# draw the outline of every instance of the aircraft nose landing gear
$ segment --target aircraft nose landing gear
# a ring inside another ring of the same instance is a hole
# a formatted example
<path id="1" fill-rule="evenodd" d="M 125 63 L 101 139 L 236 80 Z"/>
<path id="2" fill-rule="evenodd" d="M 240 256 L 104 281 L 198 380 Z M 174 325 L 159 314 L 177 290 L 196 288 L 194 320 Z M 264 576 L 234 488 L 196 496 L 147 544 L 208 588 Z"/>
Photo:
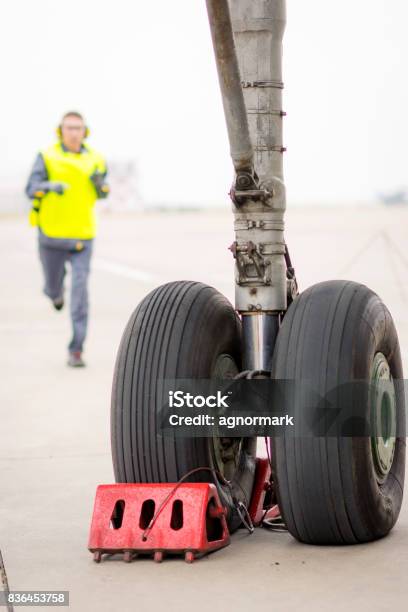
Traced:
<path id="1" fill-rule="evenodd" d="M 405 415 L 404 394 L 400 384 L 403 377 L 397 334 L 390 314 L 377 295 L 361 284 L 340 280 L 319 283 L 298 295 L 297 283 L 284 238 L 285 188 L 283 178 L 282 111 L 282 41 L 286 18 L 284 0 L 237 0 L 228 4 L 228 0 L 206 0 L 235 176 L 231 192 L 233 204 L 235 238 L 231 250 L 235 259 L 235 308 L 216 290 L 200 283 L 183 281 L 165 284 L 149 294 L 135 310 L 124 332 L 116 363 L 112 396 L 112 450 L 115 475 L 119 483 L 176 483 L 183 475 L 201 466 L 210 466 L 229 479 L 233 491 L 213 474 L 231 531 L 243 522 L 237 507 L 248 507 L 253 488 L 256 463 L 256 437 L 238 438 L 227 443 L 221 438 L 165 438 L 159 434 L 159 412 L 165 401 L 163 381 L 167 379 L 231 378 L 246 370 L 268 372 L 273 379 L 308 381 L 323 399 L 342 385 L 351 385 L 350 406 L 358 405 L 360 414 L 376 425 L 370 435 L 304 436 L 282 435 L 271 440 L 271 464 L 282 516 L 290 533 L 298 540 L 313 544 L 349 544 L 369 541 L 386 535 L 396 522 L 402 502 L 405 462 Z M 292 408 L 295 416 L 318 407 L 309 405 L 307 394 L 296 393 Z M 353 382 L 366 382 L 364 395 L 357 395 Z M 208 475 L 194 473 L 195 481 L 208 480 Z M 341 413 L 343 407 L 335 397 L 333 406 Z"/>

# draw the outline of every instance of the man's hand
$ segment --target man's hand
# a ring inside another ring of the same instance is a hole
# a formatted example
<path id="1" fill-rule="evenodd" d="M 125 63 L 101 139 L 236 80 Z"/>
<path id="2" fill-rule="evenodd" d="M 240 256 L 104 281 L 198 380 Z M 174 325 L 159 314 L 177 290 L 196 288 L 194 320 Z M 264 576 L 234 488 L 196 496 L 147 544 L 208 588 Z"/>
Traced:
<path id="1" fill-rule="evenodd" d="M 109 187 L 105 180 L 105 173 L 102 173 L 96 169 L 90 177 L 90 181 L 91 180 L 94 186 L 99 199 L 104 198 L 108 196 L 109 192 Z"/>
<path id="2" fill-rule="evenodd" d="M 65 183 L 52 181 L 49 181 L 47 185 L 48 191 L 51 191 L 61 195 L 64 193 L 69 186 Z"/>

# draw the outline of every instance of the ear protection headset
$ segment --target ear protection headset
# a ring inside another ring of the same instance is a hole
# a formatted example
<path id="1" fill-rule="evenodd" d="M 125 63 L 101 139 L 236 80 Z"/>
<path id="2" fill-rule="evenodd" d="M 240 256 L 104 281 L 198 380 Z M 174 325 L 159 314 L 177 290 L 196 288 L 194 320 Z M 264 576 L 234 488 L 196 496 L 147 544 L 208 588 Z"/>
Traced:
<path id="1" fill-rule="evenodd" d="M 58 125 L 58 126 L 56 129 L 56 134 L 58 139 L 61 140 L 62 140 L 62 123 Z M 85 125 L 84 139 L 88 138 L 90 134 L 90 131 L 87 125 Z"/>

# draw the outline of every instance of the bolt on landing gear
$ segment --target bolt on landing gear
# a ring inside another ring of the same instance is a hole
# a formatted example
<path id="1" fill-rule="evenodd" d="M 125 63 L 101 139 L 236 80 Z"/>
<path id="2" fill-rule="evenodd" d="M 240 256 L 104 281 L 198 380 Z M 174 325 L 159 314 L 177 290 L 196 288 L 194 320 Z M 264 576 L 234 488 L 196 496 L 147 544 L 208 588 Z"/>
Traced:
<path id="1" fill-rule="evenodd" d="M 271 463 L 280 509 L 289 532 L 300 541 L 315 544 L 347 544 L 371 541 L 388 533 L 398 519 L 403 493 L 405 457 L 405 417 L 404 394 L 398 383 L 403 377 L 398 340 L 392 317 L 378 296 L 363 285 L 345 281 L 327 281 L 311 287 L 299 295 L 284 236 L 285 189 L 283 180 L 282 105 L 281 53 L 285 18 L 285 0 L 234 0 L 230 12 L 227 0 L 206 0 L 235 175 L 230 194 L 233 203 L 235 238 L 231 248 L 235 261 L 235 308 L 212 287 L 195 282 L 173 282 L 155 289 L 138 306 L 125 329 L 115 367 L 112 400 L 112 453 L 117 482 L 177 482 L 186 473 L 201 466 L 211 466 L 231 482 L 234 492 L 220 479 L 217 485 L 231 531 L 241 523 L 236 502 L 248 505 L 254 482 L 257 439 L 168 438 L 159 436 L 159 412 L 165 400 L 162 382 L 167 379 L 232 378 L 244 370 L 277 379 L 307 381 L 324 398 L 333 388 L 359 380 L 367 381 L 365 394 L 351 390 L 351 406 L 358 402 L 359 414 L 375 424 L 371 434 L 363 436 L 291 436 L 286 434 L 271 440 Z M 295 393 L 292 409 L 296 418 L 308 408 L 306 394 Z M 208 480 L 208 474 L 195 474 L 195 480 Z"/>

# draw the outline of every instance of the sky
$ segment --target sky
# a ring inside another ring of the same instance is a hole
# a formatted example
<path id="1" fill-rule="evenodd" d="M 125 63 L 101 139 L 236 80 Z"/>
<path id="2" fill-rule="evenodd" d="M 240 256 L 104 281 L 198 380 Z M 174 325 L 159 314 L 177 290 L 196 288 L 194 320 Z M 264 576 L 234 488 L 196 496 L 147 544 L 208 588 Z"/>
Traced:
<path id="1" fill-rule="evenodd" d="M 2 4 L 0 23 L 0 52 L 2 59 L 2 94 L 0 100 L 3 145 L 0 150 L 0 190 L 12 185 L 22 189 L 37 150 L 53 141 L 55 127 L 63 111 L 74 108 L 84 112 L 91 130 L 90 143 L 112 160 L 134 160 L 138 166 L 139 190 L 145 203 L 224 203 L 233 174 L 204 0 L 21 0 Z M 408 7 L 406 0 L 287 0 L 287 29 L 284 38 L 284 109 L 288 112 L 284 126 L 284 143 L 287 148 L 284 163 L 288 202 L 312 204 L 371 202 L 377 194 L 408 185 L 408 169 L 406 161 L 408 90 L 407 80 L 408 38 L 406 34 Z"/>

